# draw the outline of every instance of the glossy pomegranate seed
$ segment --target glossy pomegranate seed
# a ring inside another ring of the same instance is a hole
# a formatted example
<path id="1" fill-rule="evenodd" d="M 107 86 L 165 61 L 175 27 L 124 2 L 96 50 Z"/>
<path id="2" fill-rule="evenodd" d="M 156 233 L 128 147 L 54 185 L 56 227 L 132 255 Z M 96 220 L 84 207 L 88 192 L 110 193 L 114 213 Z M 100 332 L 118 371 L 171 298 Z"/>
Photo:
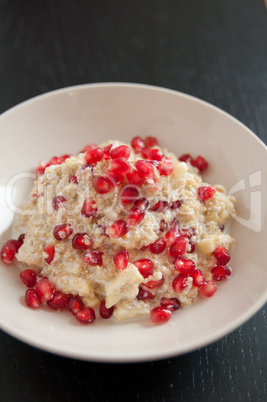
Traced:
<path id="1" fill-rule="evenodd" d="M 111 181 L 108 181 L 110 180 L 106 178 L 101 176 L 97 176 L 92 179 L 92 185 L 96 192 L 100 194 L 104 194 L 109 192 L 112 188 L 113 186 Z"/>
<path id="2" fill-rule="evenodd" d="M 40 307 L 41 303 L 41 298 L 38 292 L 34 289 L 27 289 L 25 293 L 25 302 L 27 306 L 34 309 L 38 309 Z"/>
<path id="3" fill-rule="evenodd" d="M 148 158 L 148 159 L 152 160 L 161 161 L 162 161 L 162 160 L 164 156 L 163 152 L 161 150 L 157 149 L 148 149 L 148 154 L 147 152 Z"/>
<path id="4" fill-rule="evenodd" d="M 195 250 L 195 243 L 193 242 L 189 242 L 189 246 L 190 246 L 189 250 L 187 252 L 189 253 L 193 253 Z"/>
<path id="5" fill-rule="evenodd" d="M 98 147 L 96 144 L 92 143 L 93 144 L 89 144 L 85 146 L 81 152 L 82 153 L 88 151 L 90 151 L 94 149 L 97 149 Z"/>
<path id="6" fill-rule="evenodd" d="M 161 212 L 166 211 L 169 207 L 169 203 L 166 201 L 158 201 L 155 205 L 150 208 L 151 211 L 157 212 Z"/>
<path id="7" fill-rule="evenodd" d="M 69 154 L 64 154 L 66 155 L 61 155 L 63 156 L 59 157 L 60 164 L 61 164 L 66 161 L 66 159 L 70 158 L 72 156 Z"/>
<path id="8" fill-rule="evenodd" d="M 69 237 L 73 232 L 73 230 L 70 224 L 66 223 L 67 224 L 63 224 L 57 225 L 54 229 L 53 234 L 56 239 L 60 241 L 65 239 Z"/>
<path id="9" fill-rule="evenodd" d="M 139 195 L 139 192 L 137 188 L 129 185 L 130 186 L 126 186 L 123 188 L 122 189 L 120 193 L 120 199 L 121 203 L 125 205 L 127 204 L 131 204 L 138 199 Z"/>
<path id="10" fill-rule="evenodd" d="M 91 198 L 88 197 L 86 198 L 85 199 L 81 210 L 81 214 L 86 217 L 92 217 L 97 216 L 98 212 L 98 210 L 96 206 L 96 201 L 91 199 Z"/>
<path id="11" fill-rule="evenodd" d="M 78 181 L 76 175 L 72 175 L 71 177 L 70 175 L 69 182 L 70 183 L 78 184 Z"/>
<path id="12" fill-rule="evenodd" d="M 45 171 L 45 169 L 50 165 L 45 162 L 43 162 L 37 166 L 37 171 L 38 175 L 43 175 Z"/>
<path id="13" fill-rule="evenodd" d="M 202 295 L 206 297 L 210 297 L 214 295 L 214 294 L 217 290 L 217 286 L 214 282 L 210 281 L 207 282 L 201 286 L 200 285 L 199 291 Z"/>
<path id="14" fill-rule="evenodd" d="M 230 255 L 228 251 L 225 247 L 221 246 L 217 246 L 213 252 L 213 254 L 218 264 L 223 266 L 227 265 L 227 264 L 230 260 Z"/>
<path id="15" fill-rule="evenodd" d="M 188 238 L 189 239 L 196 234 L 195 228 L 190 228 L 188 229 L 182 229 L 182 231 L 181 236 L 184 237 Z"/>
<path id="16" fill-rule="evenodd" d="M 172 257 L 176 258 L 184 255 L 186 251 L 187 242 L 185 238 L 181 237 L 175 242 L 175 243 L 170 246 L 170 248 L 169 252 Z"/>
<path id="17" fill-rule="evenodd" d="M 143 277 L 146 278 L 153 274 L 154 270 L 154 266 L 153 262 L 149 259 L 140 259 L 135 261 L 132 263 L 136 266 Z"/>
<path id="18" fill-rule="evenodd" d="M 159 163 L 158 168 L 160 175 L 164 176 L 168 176 L 173 172 L 174 166 L 173 162 L 170 158 L 166 157 L 164 157 Z"/>
<path id="19" fill-rule="evenodd" d="M 90 251 L 92 252 L 87 252 L 83 257 L 83 262 L 91 266 L 101 266 L 103 265 L 103 261 L 102 257 L 104 253 L 99 251 Z"/>
<path id="20" fill-rule="evenodd" d="M 142 284 L 144 285 L 142 286 L 146 286 L 145 287 L 150 289 L 154 289 L 158 288 L 162 286 L 164 282 L 164 277 L 160 278 L 162 279 L 156 280 L 152 280 Z"/>
<path id="21" fill-rule="evenodd" d="M 142 209 L 136 206 L 133 206 L 130 211 L 127 220 L 127 226 L 128 224 L 129 228 L 132 228 L 136 226 L 144 219 L 145 215 L 145 211 Z"/>
<path id="22" fill-rule="evenodd" d="M 75 249 L 79 249 L 83 250 L 92 249 L 94 245 L 94 242 L 92 238 L 86 233 L 76 233 L 73 238 L 72 241 L 72 247 Z"/>
<path id="23" fill-rule="evenodd" d="M 129 230 L 129 226 L 127 224 L 124 220 L 116 220 L 107 230 L 107 234 L 108 234 L 110 238 L 116 239 L 117 238 L 122 237 L 126 234 L 127 234 Z"/>
<path id="24" fill-rule="evenodd" d="M 176 259 L 174 265 L 176 270 L 184 274 L 190 274 L 194 271 L 195 267 L 195 264 L 193 260 L 180 257 Z"/>
<path id="25" fill-rule="evenodd" d="M 138 200 L 134 201 L 134 205 L 140 208 L 145 211 L 148 207 L 149 203 L 147 199 L 145 198 L 139 198 L 141 199 L 136 199 Z"/>
<path id="26" fill-rule="evenodd" d="M 181 235 L 181 232 L 178 226 L 172 226 L 169 230 L 165 235 L 166 242 L 168 246 L 176 242 Z"/>
<path id="27" fill-rule="evenodd" d="M 202 186 L 198 188 L 198 193 L 199 199 L 203 201 L 212 198 L 216 192 L 216 189 L 214 187 L 210 186 Z"/>
<path id="28" fill-rule="evenodd" d="M 79 296 L 73 296 L 68 299 L 68 307 L 72 314 L 75 315 L 83 308 L 84 308 L 84 304 L 80 298 Z"/>
<path id="29" fill-rule="evenodd" d="M 168 322 L 171 318 L 172 316 L 172 312 L 168 309 L 162 306 L 159 306 L 154 308 L 150 311 L 150 315 L 152 322 L 160 324 L 160 323 L 164 323 Z"/>
<path id="30" fill-rule="evenodd" d="M 158 238 L 154 243 L 150 244 L 149 248 L 151 253 L 156 254 L 160 254 L 165 250 L 166 246 L 166 242 L 164 238 Z"/>
<path id="31" fill-rule="evenodd" d="M 104 148 L 104 152 L 105 156 L 108 156 L 109 158 L 111 149 L 113 146 L 113 144 L 111 144 L 109 145 Z"/>
<path id="32" fill-rule="evenodd" d="M 213 280 L 217 281 L 221 281 L 226 279 L 227 277 L 231 276 L 232 271 L 231 270 L 228 266 L 217 266 L 211 269 L 211 271 Z"/>
<path id="33" fill-rule="evenodd" d="M 104 156 L 104 152 L 102 148 L 96 148 L 86 151 L 84 157 L 86 162 L 88 163 L 95 164 L 98 162 L 102 161 Z"/>
<path id="34" fill-rule="evenodd" d="M 11 239 L 5 243 L 1 250 L 1 258 L 4 264 L 11 264 L 15 259 L 15 255 L 18 251 L 22 244 L 20 241 L 13 239 Z"/>
<path id="35" fill-rule="evenodd" d="M 154 170 L 153 166 L 149 161 L 143 160 L 138 160 L 135 165 L 136 169 L 137 169 L 139 174 L 143 177 L 147 179 L 153 179 L 154 177 Z"/>
<path id="36" fill-rule="evenodd" d="M 129 183 L 129 184 L 133 184 L 139 186 L 140 186 L 144 183 L 145 179 L 137 170 L 135 170 L 128 172 L 126 175 L 127 179 Z"/>
<path id="37" fill-rule="evenodd" d="M 135 152 L 137 153 L 141 152 L 142 149 L 145 148 L 145 143 L 141 137 L 137 136 L 133 138 L 131 142 L 131 145 Z"/>
<path id="38" fill-rule="evenodd" d="M 172 283 L 172 287 L 175 293 L 179 293 L 183 291 L 188 285 L 187 284 L 188 275 L 181 273 L 179 275 L 174 278 Z"/>
<path id="39" fill-rule="evenodd" d="M 127 159 L 123 158 L 119 158 L 111 160 L 109 169 L 115 172 L 124 175 L 131 171 L 131 166 Z"/>
<path id="40" fill-rule="evenodd" d="M 145 142 L 145 146 L 147 147 L 151 147 L 159 145 L 158 144 L 158 142 L 156 138 L 151 136 L 147 136 L 144 141 Z"/>
<path id="41" fill-rule="evenodd" d="M 198 287 L 204 285 L 206 283 L 206 279 L 202 272 L 198 269 L 195 269 L 191 274 L 190 276 L 193 278 L 193 285 Z"/>
<path id="42" fill-rule="evenodd" d="M 113 261 L 117 269 L 121 271 L 122 270 L 123 270 L 127 267 L 129 259 L 129 255 L 128 250 L 124 249 L 116 253 L 113 258 Z"/>
<path id="43" fill-rule="evenodd" d="M 171 311 L 176 311 L 180 309 L 181 308 L 181 304 L 179 300 L 176 298 L 172 298 L 162 297 L 160 302 L 161 306 L 166 308 L 170 310 Z"/>
<path id="44" fill-rule="evenodd" d="M 144 159 L 149 159 L 150 153 L 150 148 L 145 148 L 141 150 L 141 154 Z"/>
<path id="45" fill-rule="evenodd" d="M 40 295 L 42 300 L 46 301 L 51 300 L 54 294 L 54 287 L 50 281 L 46 278 L 42 278 L 37 282 L 36 289 Z"/>
<path id="46" fill-rule="evenodd" d="M 55 248 L 53 244 L 47 244 L 44 248 L 44 259 L 49 265 L 53 261 L 55 253 Z"/>
<path id="47" fill-rule="evenodd" d="M 101 318 L 106 319 L 108 319 L 112 316 L 114 309 L 113 305 L 111 308 L 106 308 L 105 301 L 106 300 L 102 300 L 100 304 L 99 310 L 99 314 Z"/>
<path id="48" fill-rule="evenodd" d="M 30 269 L 25 269 L 20 273 L 20 277 L 25 286 L 26 286 L 29 288 L 31 288 L 35 286 L 36 284 L 36 275 L 35 271 L 34 271 Z"/>
<path id="49" fill-rule="evenodd" d="M 141 286 L 139 289 L 139 294 L 138 292 L 137 299 L 140 300 L 145 300 L 154 299 L 156 295 L 149 291 L 144 289 Z"/>
<path id="50" fill-rule="evenodd" d="M 84 170 L 88 169 L 87 168 L 91 170 L 92 176 L 94 172 L 94 166 L 90 163 L 85 163 L 82 167 L 81 169 Z"/>
<path id="51" fill-rule="evenodd" d="M 24 242 L 26 234 L 22 234 L 24 233 L 20 234 L 20 237 L 19 235 L 18 240 L 21 244 L 21 246 Z"/>
<path id="52" fill-rule="evenodd" d="M 96 317 L 95 316 L 95 312 L 91 307 L 87 306 L 85 306 L 85 307 L 78 311 L 75 316 L 78 321 L 84 324 L 89 324 L 94 322 Z"/>
<path id="53" fill-rule="evenodd" d="M 191 155 L 187 153 L 188 154 L 184 154 L 179 157 L 179 161 L 188 163 L 192 163 L 193 159 Z"/>
<path id="54" fill-rule="evenodd" d="M 171 208 L 172 209 L 177 209 L 182 205 L 183 201 L 179 199 L 177 200 L 173 202 L 172 201 Z"/>
<path id="55" fill-rule="evenodd" d="M 111 149 L 109 154 L 112 159 L 116 159 L 121 158 L 129 159 L 131 152 L 130 148 L 129 147 L 125 145 L 120 145 L 122 146 L 118 146 Z"/>
<path id="56" fill-rule="evenodd" d="M 51 299 L 47 301 L 47 305 L 52 309 L 57 310 L 61 310 L 66 306 L 68 302 L 68 298 L 66 294 L 60 291 L 55 291 L 54 295 L 53 295 L 52 299 Z"/>
<path id="57" fill-rule="evenodd" d="M 201 172 L 205 171 L 208 167 L 208 162 L 201 156 L 197 156 L 195 160 L 191 161 L 191 163 L 193 166 L 198 168 L 200 172 Z"/>
<path id="58" fill-rule="evenodd" d="M 159 229 L 162 233 L 163 232 L 168 228 L 168 225 L 166 221 L 165 220 L 161 220 Z"/>
<path id="59" fill-rule="evenodd" d="M 104 177 L 108 179 L 111 182 L 113 187 L 119 186 L 124 180 L 124 176 L 120 174 L 110 170 L 107 170 Z"/>
<path id="60" fill-rule="evenodd" d="M 58 210 L 62 203 L 63 203 L 67 200 L 64 197 L 59 195 L 59 196 L 54 197 L 52 201 L 52 205 L 55 210 L 58 211 Z"/>

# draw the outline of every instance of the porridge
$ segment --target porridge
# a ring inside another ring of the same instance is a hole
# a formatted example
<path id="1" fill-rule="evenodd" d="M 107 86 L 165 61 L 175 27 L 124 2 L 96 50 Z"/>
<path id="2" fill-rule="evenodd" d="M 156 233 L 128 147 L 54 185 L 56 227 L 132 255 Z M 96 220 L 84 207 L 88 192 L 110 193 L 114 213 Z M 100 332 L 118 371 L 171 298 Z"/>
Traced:
<path id="1" fill-rule="evenodd" d="M 174 311 L 192 303 L 199 296 L 211 297 L 216 291 L 218 282 L 231 277 L 231 269 L 228 265 L 230 258 L 229 252 L 236 240 L 224 232 L 224 224 L 235 214 L 234 197 L 226 195 L 226 189 L 221 185 L 211 185 L 202 181 L 201 174 L 209 167 L 207 162 L 201 155 L 194 158 L 189 154 L 184 154 L 178 159 L 174 154 L 159 146 L 155 137 L 134 137 L 129 145 L 116 141 L 110 141 L 100 146 L 89 144 L 76 156 L 67 155 L 52 158 L 49 162 L 40 164 L 37 169 L 38 176 L 31 193 L 23 208 L 17 228 L 21 234 L 18 240 L 9 240 L 1 250 L 2 262 L 9 264 L 16 260 L 21 263 L 22 269 L 20 276 L 26 286 L 25 301 L 27 306 L 36 309 L 45 303 L 54 310 L 68 308 L 81 323 L 92 323 L 95 319 L 95 310 L 104 319 L 112 317 L 119 321 L 150 315 L 153 322 L 159 323 L 169 321 Z"/>

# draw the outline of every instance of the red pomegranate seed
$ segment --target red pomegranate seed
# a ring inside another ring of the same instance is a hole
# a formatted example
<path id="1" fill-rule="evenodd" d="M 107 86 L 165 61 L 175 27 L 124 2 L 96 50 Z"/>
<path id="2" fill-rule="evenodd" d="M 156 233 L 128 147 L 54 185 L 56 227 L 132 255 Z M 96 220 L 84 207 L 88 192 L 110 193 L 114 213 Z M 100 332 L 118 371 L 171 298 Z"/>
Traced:
<path id="1" fill-rule="evenodd" d="M 106 308 L 105 301 L 106 300 L 102 300 L 100 304 L 99 310 L 99 314 L 101 318 L 106 319 L 108 319 L 112 316 L 114 309 L 113 305 L 111 308 Z"/>
<path id="2" fill-rule="evenodd" d="M 177 200 L 173 202 L 172 201 L 171 209 L 177 209 L 182 205 L 183 201 L 179 199 Z"/>
<path id="3" fill-rule="evenodd" d="M 36 289 L 40 295 L 42 300 L 47 301 L 51 299 L 52 299 L 53 296 L 55 291 L 54 292 L 54 287 L 50 281 L 46 278 L 42 278 L 37 282 Z"/>
<path id="4" fill-rule="evenodd" d="M 196 234 L 195 228 L 190 228 L 188 229 L 182 229 L 182 231 L 181 236 L 184 237 L 188 238 L 189 239 Z"/>
<path id="5" fill-rule="evenodd" d="M 61 164 L 66 161 L 66 159 L 70 158 L 72 156 L 70 154 L 66 154 L 60 157 L 59 158 L 60 164 Z"/>
<path id="6" fill-rule="evenodd" d="M 92 249 L 94 245 L 94 242 L 92 238 L 86 233 L 76 233 L 73 238 L 72 241 L 72 247 L 75 249 L 79 249 L 83 250 Z"/>
<path id="7" fill-rule="evenodd" d="M 97 216 L 98 210 L 96 207 L 96 201 L 91 199 L 92 198 L 86 197 L 83 204 L 81 211 L 81 214 L 86 217 L 92 217 Z"/>
<path id="8" fill-rule="evenodd" d="M 92 176 L 94 172 L 94 166 L 90 163 L 86 163 L 80 168 L 83 170 L 87 169 L 88 167 L 91 171 Z"/>
<path id="9" fill-rule="evenodd" d="M 212 198 L 216 192 L 216 189 L 214 187 L 210 186 L 202 186 L 198 188 L 198 193 L 199 199 L 203 201 Z"/>
<path id="10" fill-rule="evenodd" d="M 53 295 L 52 299 L 48 300 L 47 303 L 47 304 L 51 309 L 56 310 L 61 310 L 66 306 L 68 302 L 68 298 L 66 294 L 60 291 L 55 291 L 54 295 Z"/>
<path id="11" fill-rule="evenodd" d="M 128 173 L 131 169 L 131 166 L 127 159 L 123 158 L 119 158 L 111 160 L 109 169 L 115 172 L 123 175 Z"/>
<path id="12" fill-rule="evenodd" d="M 97 193 L 102 194 L 108 193 L 112 188 L 113 186 L 111 182 L 106 178 L 101 176 L 97 176 L 92 179 L 92 183 L 93 187 Z"/>
<path id="13" fill-rule="evenodd" d="M 169 252 L 172 257 L 176 258 L 184 255 L 186 251 L 187 241 L 185 238 L 181 237 L 179 238 L 178 238 L 176 242 L 171 245 L 170 248 Z"/>
<path id="14" fill-rule="evenodd" d="M 210 297 L 214 295 L 214 294 L 217 290 L 217 286 L 214 282 L 210 281 L 207 282 L 201 286 L 200 285 L 199 291 L 202 295 L 206 297 Z"/>
<path id="15" fill-rule="evenodd" d="M 73 296 L 68 299 L 68 307 L 72 314 L 75 315 L 83 308 L 84 308 L 84 304 L 80 298 L 79 296 Z"/>
<path id="16" fill-rule="evenodd" d="M 157 149 L 148 149 L 148 154 L 147 152 L 148 158 L 148 159 L 152 160 L 161 161 L 162 161 L 162 160 L 164 156 L 163 152 L 161 150 Z"/>
<path id="17" fill-rule="evenodd" d="M 160 302 L 161 306 L 166 308 L 170 310 L 171 311 L 176 311 L 180 309 L 181 308 L 181 304 L 179 300 L 176 298 L 172 298 L 162 297 Z"/>
<path id="18" fill-rule="evenodd" d="M 142 251 L 144 251 L 148 249 L 149 247 L 149 245 L 145 246 L 143 246 L 139 249 Z"/>
<path id="19" fill-rule="evenodd" d="M 145 148 L 145 143 L 141 137 L 137 136 L 133 138 L 131 142 L 131 145 L 135 152 L 137 153 L 141 152 L 142 149 Z"/>
<path id="20" fill-rule="evenodd" d="M 187 153 L 188 154 L 184 154 L 179 157 L 179 161 L 188 163 L 192 163 L 193 159 L 191 155 Z"/>
<path id="21" fill-rule="evenodd" d="M 69 182 L 70 183 L 78 184 L 78 181 L 76 175 L 72 175 L 71 177 L 70 175 Z"/>
<path id="22" fill-rule="evenodd" d="M 36 284 L 36 275 L 35 271 L 34 271 L 30 269 L 25 269 L 20 273 L 20 277 L 25 286 L 26 286 L 29 288 L 31 288 L 35 286 Z"/>
<path id="23" fill-rule="evenodd" d="M 195 250 L 195 243 L 193 242 L 189 242 L 190 249 L 189 247 L 188 253 L 193 253 Z"/>
<path id="24" fill-rule="evenodd" d="M 89 144 L 85 146 L 81 152 L 82 153 L 88 151 L 90 151 L 94 149 L 97 149 L 98 147 L 96 144 L 92 143 L 93 144 Z"/>
<path id="25" fill-rule="evenodd" d="M 201 172 L 205 171 L 208 167 L 208 162 L 201 156 L 197 156 L 195 160 L 191 161 L 191 163 L 193 166 L 198 168 L 200 172 Z"/>
<path id="26" fill-rule="evenodd" d="M 169 230 L 165 235 L 166 242 L 168 246 L 169 246 L 177 241 L 180 236 L 181 236 L 181 232 L 178 226 L 172 226 Z"/>
<path id="27" fill-rule="evenodd" d="M 195 269 L 191 274 L 190 276 L 193 278 L 193 285 L 198 287 L 204 285 L 206 283 L 206 279 L 202 272 L 198 269 Z"/>
<path id="28" fill-rule="evenodd" d="M 112 159 L 116 159 L 121 158 L 129 159 L 131 152 L 130 148 L 129 147 L 125 145 L 120 145 L 122 146 L 118 146 L 111 149 L 109 154 Z"/>
<path id="29" fill-rule="evenodd" d="M 128 172 L 126 175 L 127 179 L 129 183 L 129 184 L 133 184 L 139 186 L 140 186 L 144 183 L 145 179 L 137 170 L 135 170 Z"/>
<path id="30" fill-rule="evenodd" d="M 41 298 L 38 292 L 34 289 L 27 289 L 25 293 L 25 302 L 27 306 L 34 309 L 38 309 L 40 307 L 41 303 Z"/>
<path id="31" fill-rule="evenodd" d="M 62 224 L 55 226 L 53 233 L 54 237 L 58 240 L 60 241 L 65 239 L 69 237 L 73 232 L 73 230 L 70 224 L 66 223 L 67 224 Z"/>
<path id="32" fill-rule="evenodd" d="M 213 252 L 213 254 L 218 264 L 223 266 L 227 265 L 227 264 L 230 260 L 230 255 L 228 251 L 225 247 L 221 246 L 217 246 Z"/>
<path id="33" fill-rule="evenodd" d="M 125 205 L 127 204 L 131 204 L 138 199 L 139 193 L 138 189 L 137 188 L 130 185 L 128 186 L 123 187 L 120 193 L 120 199 L 121 203 Z"/>
<path id="34" fill-rule="evenodd" d="M 138 200 L 134 201 L 134 205 L 140 208 L 145 211 L 148 207 L 149 203 L 147 199 L 145 198 L 139 198 L 141 199 L 136 199 Z"/>
<path id="35" fill-rule="evenodd" d="M 151 211 L 157 212 L 161 212 L 166 211 L 169 207 L 169 203 L 166 201 L 158 201 L 155 205 L 150 208 Z"/>
<path id="36" fill-rule="evenodd" d="M 217 281 L 221 281 L 226 279 L 227 277 L 231 276 L 232 271 L 231 270 L 228 266 L 215 266 L 215 267 L 211 269 L 212 276 L 213 280 Z"/>
<path id="37" fill-rule="evenodd" d="M 175 218 L 171 221 L 170 225 L 171 227 L 174 226 L 178 226 L 179 225 L 179 221 Z"/>
<path id="38" fill-rule="evenodd" d="M 150 315 L 152 322 L 160 324 L 160 323 L 164 323 L 168 322 L 171 318 L 172 316 L 172 312 L 168 309 L 162 306 L 159 306 L 154 308 L 150 311 Z"/>
<path id="39" fill-rule="evenodd" d="M 172 283 L 172 287 L 175 293 L 179 293 L 183 291 L 188 285 L 187 283 L 188 275 L 181 273 L 179 275 L 174 278 Z"/>
<path id="40" fill-rule="evenodd" d="M 138 292 L 137 299 L 139 300 L 143 300 L 154 299 L 156 295 L 149 291 L 144 289 L 141 286 L 139 289 L 139 294 Z"/>
<path id="41" fill-rule="evenodd" d="M 158 144 L 158 142 L 156 138 L 151 136 L 147 136 L 144 141 L 145 141 L 145 145 L 146 147 L 150 147 L 157 146 Z"/>
<path id="42" fill-rule="evenodd" d="M 66 200 L 63 196 L 59 195 L 59 196 L 54 197 L 52 201 L 52 205 L 55 210 L 58 211 L 59 208 L 61 204 L 65 202 Z"/>
<path id="43" fill-rule="evenodd" d="M 102 148 L 96 148 L 86 151 L 84 157 L 86 162 L 88 163 L 95 164 L 98 162 L 102 161 L 104 156 L 104 152 Z"/>
<path id="44" fill-rule="evenodd" d="M 142 209 L 136 206 L 133 206 L 130 211 L 127 220 L 127 226 L 128 224 L 129 228 L 132 228 L 136 226 L 144 219 L 145 215 L 145 211 Z"/>
<path id="45" fill-rule="evenodd" d="M 90 251 L 92 252 L 87 252 L 83 257 L 83 262 L 91 266 L 97 266 L 95 265 L 101 266 L 103 265 L 103 261 L 102 256 L 104 253 L 99 251 Z"/>
<path id="46" fill-rule="evenodd" d="M 21 246 L 24 242 L 24 241 L 26 234 L 22 234 L 24 233 L 20 234 L 20 237 L 19 235 L 18 240 L 21 244 Z"/>
<path id="47" fill-rule="evenodd" d="M 132 263 L 136 266 L 143 277 L 146 278 L 153 274 L 154 270 L 154 266 L 153 262 L 149 259 L 140 259 L 135 261 Z"/>
<path id="48" fill-rule="evenodd" d="M 122 270 L 123 270 L 127 267 L 129 259 L 129 255 L 128 250 L 124 249 L 116 253 L 113 258 L 113 261 L 117 269 L 121 271 Z"/>
<path id="49" fill-rule="evenodd" d="M 174 265 L 176 270 L 184 274 L 192 274 L 195 268 L 195 264 L 193 260 L 180 257 L 176 259 Z"/>
<path id="50" fill-rule="evenodd" d="M 149 161 L 143 160 L 138 160 L 135 165 L 136 168 L 139 174 L 143 177 L 147 179 L 153 179 L 154 177 L 154 170 L 153 166 Z"/>
<path id="51" fill-rule="evenodd" d="M 114 187 L 119 186 L 124 180 L 124 176 L 120 174 L 110 170 L 107 170 L 104 177 L 108 179 L 108 181 L 110 181 Z"/>
<path id="52" fill-rule="evenodd" d="M 165 220 L 161 220 L 159 229 L 162 233 L 163 232 L 168 228 L 168 225 L 166 221 Z"/>
<path id="53" fill-rule="evenodd" d="M 173 162 L 170 158 L 166 157 L 164 157 L 159 163 L 158 168 L 160 175 L 164 176 L 168 176 L 173 172 L 174 166 Z"/>
<path id="54" fill-rule="evenodd" d="M 154 243 L 150 244 L 149 248 L 151 253 L 156 254 L 160 254 L 165 250 L 166 246 L 166 242 L 164 238 L 158 238 Z"/>
<path id="55" fill-rule="evenodd" d="M 162 286 L 164 282 L 164 278 L 162 275 L 162 278 L 158 280 L 152 280 L 142 284 L 144 286 L 147 288 L 152 289 L 154 289 L 158 288 Z"/>
<path id="56" fill-rule="evenodd" d="M 145 148 L 141 150 L 141 154 L 144 159 L 149 159 L 150 153 L 150 148 Z"/>
<path id="57" fill-rule="evenodd" d="M 48 167 L 52 165 L 57 165 L 61 164 L 61 161 L 60 157 L 55 156 L 51 158 L 47 165 L 48 165 Z"/>
<path id="58" fill-rule="evenodd" d="M 13 239 L 11 239 L 5 243 L 1 250 L 1 258 L 4 264 L 11 264 L 15 259 L 15 255 L 18 251 L 22 244 L 20 241 Z"/>
<path id="59" fill-rule="evenodd" d="M 109 145 L 104 148 L 104 152 L 105 156 L 106 156 L 110 157 L 110 153 L 111 149 L 113 146 L 113 144 L 111 144 Z"/>
<path id="60" fill-rule="evenodd" d="M 84 324 L 89 324 L 94 322 L 96 317 L 95 316 L 95 312 L 91 307 L 87 306 L 85 306 L 85 307 L 78 311 L 75 316 L 78 321 Z"/>
<path id="61" fill-rule="evenodd" d="M 110 238 L 115 239 L 123 236 L 128 233 L 129 229 L 129 227 L 125 221 L 123 220 L 116 220 L 107 230 L 107 234 L 108 234 Z"/>
<path id="62" fill-rule="evenodd" d="M 47 244 L 44 248 L 45 257 L 44 259 L 49 265 L 53 261 L 55 252 L 55 248 L 53 244 Z"/>
<path id="63" fill-rule="evenodd" d="M 45 162 L 43 162 L 37 166 L 37 171 L 38 175 L 43 175 L 45 171 L 45 169 L 50 165 Z"/>

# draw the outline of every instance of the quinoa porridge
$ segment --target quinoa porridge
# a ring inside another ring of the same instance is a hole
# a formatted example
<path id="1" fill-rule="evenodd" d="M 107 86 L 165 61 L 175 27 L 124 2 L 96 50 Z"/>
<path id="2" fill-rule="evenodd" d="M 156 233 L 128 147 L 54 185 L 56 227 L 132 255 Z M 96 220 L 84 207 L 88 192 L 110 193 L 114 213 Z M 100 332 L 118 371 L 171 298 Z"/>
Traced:
<path id="1" fill-rule="evenodd" d="M 153 322 L 165 322 L 170 319 L 174 311 L 192 303 L 200 295 L 210 298 L 216 291 L 218 282 L 231 277 L 231 268 L 227 265 L 230 259 L 230 252 L 236 240 L 224 232 L 224 225 L 235 213 L 233 196 L 227 196 L 225 188 L 221 185 L 211 185 L 202 181 L 201 175 L 208 167 L 207 161 L 201 156 L 194 158 L 186 153 L 178 159 L 174 154 L 159 146 L 155 137 L 134 137 L 129 145 L 116 141 L 110 141 L 98 147 L 94 144 L 87 145 L 82 152 L 75 156 L 66 155 L 52 158 L 48 163 L 38 165 L 38 177 L 20 216 L 18 228 L 21 235 L 18 240 L 9 240 L 3 247 L 1 252 L 2 262 L 9 264 L 16 260 L 22 264 L 21 279 L 28 288 L 25 294 L 26 305 L 32 308 L 39 308 L 43 302 L 53 309 L 58 310 L 68 307 L 80 323 L 92 323 L 95 319 L 95 310 L 99 311 L 100 317 L 106 319 L 112 316 L 118 321 L 150 315 Z"/>

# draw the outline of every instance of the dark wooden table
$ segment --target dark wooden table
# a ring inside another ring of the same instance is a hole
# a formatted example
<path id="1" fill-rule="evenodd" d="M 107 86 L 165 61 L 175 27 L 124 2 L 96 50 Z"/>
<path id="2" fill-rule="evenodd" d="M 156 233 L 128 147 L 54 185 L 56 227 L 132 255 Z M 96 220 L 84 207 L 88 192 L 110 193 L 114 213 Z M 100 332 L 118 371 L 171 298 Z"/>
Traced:
<path id="1" fill-rule="evenodd" d="M 120 0 L 38 1 L 0 0 L 0 113 L 22 101 L 42 93 L 62 87 L 83 83 L 102 82 L 132 82 L 152 84 L 179 90 L 210 102 L 227 111 L 253 130 L 263 141 L 267 142 L 267 13 L 263 0 L 150 0 Z M 0 398 L 2 402 L 47 401 L 110 401 L 232 401 L 267 401 L 267 353 L 266 306 L 239 329 L 214 344 L 186 355 L 168 360 L 138 364 L 123 364 L 113 365 L 78 361 L 52 355 L 26 345 L 4 333 L 0 333 Z"/>

